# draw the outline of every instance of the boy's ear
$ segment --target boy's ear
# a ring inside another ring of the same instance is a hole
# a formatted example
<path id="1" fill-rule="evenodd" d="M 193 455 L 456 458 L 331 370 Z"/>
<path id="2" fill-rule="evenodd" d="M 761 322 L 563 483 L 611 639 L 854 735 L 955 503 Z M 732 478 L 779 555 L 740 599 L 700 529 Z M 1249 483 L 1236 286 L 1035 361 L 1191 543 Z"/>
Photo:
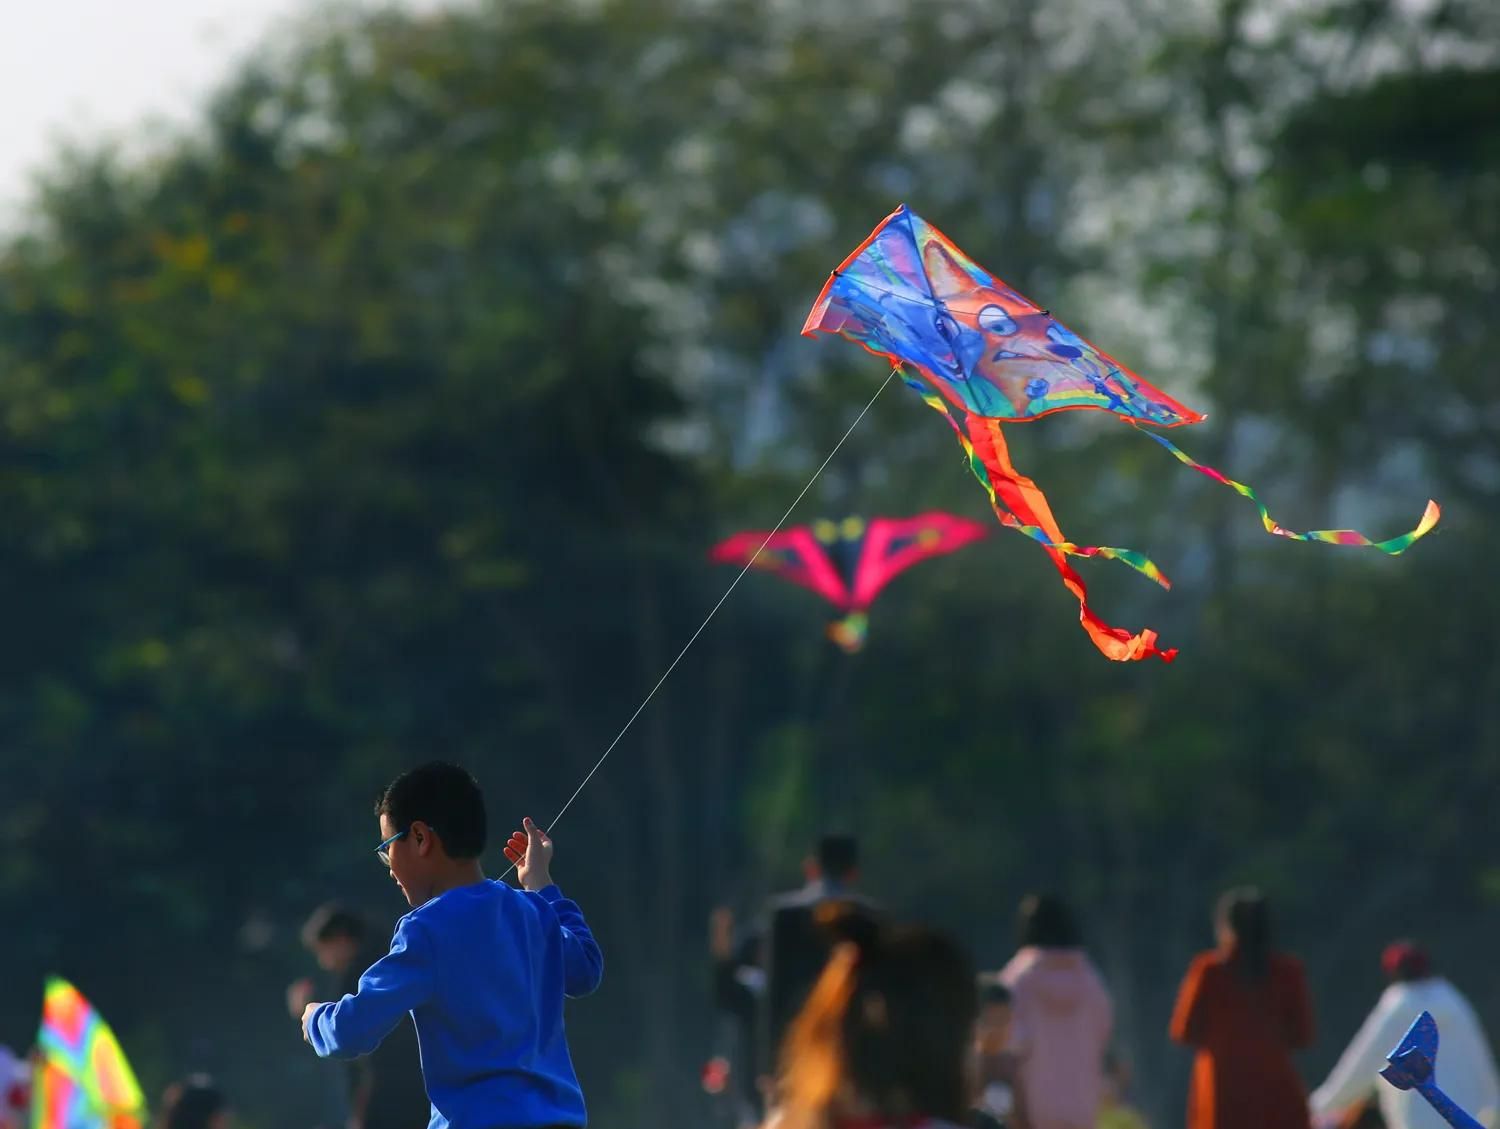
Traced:
<path id="1" fill-rule="evenodd" d="M 410 834 L 417 853 L 421 856 L 429 855 L 433 851 L 436 842 L 432 828 L 423 821 L 414 821 L 410 827 Z"/>

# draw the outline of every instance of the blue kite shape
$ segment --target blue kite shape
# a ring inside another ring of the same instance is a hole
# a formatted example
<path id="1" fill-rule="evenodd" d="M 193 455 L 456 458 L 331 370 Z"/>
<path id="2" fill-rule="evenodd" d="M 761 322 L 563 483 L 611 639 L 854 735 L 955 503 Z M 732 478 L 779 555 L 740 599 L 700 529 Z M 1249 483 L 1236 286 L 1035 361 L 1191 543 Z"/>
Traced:
<path id="1" fill-rule="evenodd" d="M 1424 1010 L 1413 1024 L 1396 1049 L 1387 1056 L 1390 1065 L 1380 1072 L 1387 1082 L 1401 1090 L 1415 1089 L 1453 1129 L 1484 1129 L 1481 1124 L 1462 1109 L 1437 1086 L 1436 1065 L 1439 1041 L 1439 1033 L 1434 1017 Z"/>

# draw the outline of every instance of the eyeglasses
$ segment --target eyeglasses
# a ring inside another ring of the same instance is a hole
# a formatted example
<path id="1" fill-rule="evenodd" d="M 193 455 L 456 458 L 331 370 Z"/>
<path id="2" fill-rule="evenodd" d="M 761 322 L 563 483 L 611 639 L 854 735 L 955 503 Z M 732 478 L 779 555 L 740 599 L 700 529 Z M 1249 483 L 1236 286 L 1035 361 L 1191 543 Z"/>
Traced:
<path id="1" fill-rule="evenodd" d="M 400 831 L 380 843 L 375 849 L 379 861 L 389 870 L 390 867 L 389 845 L 402 838 L 408 834 L 410 828 Z M 436 830 L 429 825 L 430 830 Z"/>
<path id="2" fill-rule="evenodd" d="M 375 849 L 378 859 L 389 870 L 390 864 L 389 845 L 408 834 L 409 828 L 396 833 L 379 844 Z"/>

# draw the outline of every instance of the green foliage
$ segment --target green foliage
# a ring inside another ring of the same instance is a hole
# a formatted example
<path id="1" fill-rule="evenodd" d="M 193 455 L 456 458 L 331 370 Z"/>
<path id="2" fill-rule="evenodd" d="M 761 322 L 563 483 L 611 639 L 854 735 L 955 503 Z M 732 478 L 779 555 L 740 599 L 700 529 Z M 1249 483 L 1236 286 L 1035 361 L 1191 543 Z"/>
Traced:
<path id="1" fill-rule="evenodd" d="M 1494 59 L 1426 68 L 1410 47 L 1480 41 L 1455 4 L 1415 17 L 1397 5 L 1337 2 L 1290 16 L 1238 1 L 1118 18 L 1082 1 L 1010 10 L 980 1 L 500 0 L 444 14 L 343 16 L 267 49 L 219 92 L 199 132 L 142 163 L 96 153 L 59 164 L 29 223 L 0 248 L 0 605 L 7 631 L 0 688 L 0 895 L 20 922 L 0 946 L 14 992 L 0 1000 L 0 1038 L 24 1041 L 43 972 L 61 970 L 97 999 L 156 1090 L 175 1072 L 214 1069 L 257 1124 L 303 1124 L 326 1078 L 279 1009 L 283 983 L 305 970 L 295 931 L 312 905 L 337 893 L 390 920 L 400 911 L 373 859 L 372 795 L 393 772 L 431 754 L 464 759 L 487 783 L 496 830 L 528 813 L 545 822 L 584 777 L 732 578 L 702 555 L 728 529 L 771 526 L 885 377 L 878 362 L 843 343 L 799 340 L 800 321 L 831 266 L 903 198 L 997 272 L 1188 402 L 1214 411 L 1186 448 L 1257 486 L 1286 524 L 1405 528 L 1430 493 L 1446 504 L 1441 531 L 1396 560 L 1264 538 L 1247 504 L 1109 422 L 1066 416 L 1012 430 L 1017 462 L 1048 490 L 1071 536 L 1147 550 L 1178 583 L 1168 595 L 1111 566 L 1085 567 L 1101 613 L 1183 647 L 1173 667 L 1113 667 L 1094 654 L 1044 556 L 1008 532 L 899 578 L 872 613 L 869 650 L 851 663 L 825 646 L 816 599 L 760 574 L 747 577 L 560 825 L 558 876 L 590 913 L 610 957 L 605 991 L 569 1012 L 578 1060 L 600 1125 L 704 1124 L 696 1070 L 714 1036 L 698 965 L 707 910 L 790 882 L 820 823 L 846 822 L 863 837 L 870 886 L 890 903 L 957 929 L 988 965 L 1009 955 L 1011 906 L 1025 889 L 1050 885 L 1075 897 L 1121 1002 L 1120 1036 L 1159 1124 L 1178 1108 L 1185 1060 L 1162 1041 L 1172 991 L 1220 886 L 1253 879 L 1273 891 L 1284 940 L 1309 958 L 1324 1022 L 1311 1072 L 1327 1064 L 1375 992 L 1374 951 L 1390 932 L 1420 932 L 1489 1007 L 1485 937 L 1500 902 L 1486 800 L 1500 780 L 1500 669 L 1489 634 L 1500 613 L 1488 576 L 1500 479 L 1495 371 L 1500 161 L 1490 126 Z M 843 511 L 986 510 L 947 428 L 895 387 L 877 401 L 792 520 Z"/>

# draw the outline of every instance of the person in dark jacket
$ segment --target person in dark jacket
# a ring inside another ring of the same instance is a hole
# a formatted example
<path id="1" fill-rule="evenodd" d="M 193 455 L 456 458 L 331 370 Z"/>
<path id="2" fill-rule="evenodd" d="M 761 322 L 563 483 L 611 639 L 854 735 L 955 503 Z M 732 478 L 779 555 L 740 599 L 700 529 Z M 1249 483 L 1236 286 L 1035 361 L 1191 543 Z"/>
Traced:
<path id="1" fill-rule="evenodd" d="M 421 1076 L 420 1057 L 414 1026 L 408 1016 L 372 1054 L 347 1062 L 347 1129 L 423 1129 L 430 1115 L 430 1104 Z M 371 943 L 370 931 L 363 917 L 335 902 L 320 906 L 303 925 L 302 943 L 314 956 L 328 982 L 321 998 L 338 999 L 357 992 L 361 974 L 382 955 L 383 949 Z M 310 979 L 295 984 L 288 1004 L 293 1015 L 300 1018 L 305 1004 L 313 998 L 314 986 Z"/>
<path id="2" fill-rule="evenodd" d="M 726 908 L 714 911 L 711 947 L 715 962 L 715 1000 L 717 1007 L 735 1018 L 740 1032 L 741 1063 L 738 1067 L 743 1100 L 758 1114 L 764 1108 L 763 1091 L 785 1035 L 827 962 L 836 935 L 826 927 L 830 916 L 851 913 L 873 918 L 879 915 L 878 908 L 857 889 L 859 878 L 858 844 L 852 836 L 831 833 L 820 840 L 816 854 L 803 861 L 804 886 L 771 899 L 759 924 L 736 942 L 732 916 Z"/>

